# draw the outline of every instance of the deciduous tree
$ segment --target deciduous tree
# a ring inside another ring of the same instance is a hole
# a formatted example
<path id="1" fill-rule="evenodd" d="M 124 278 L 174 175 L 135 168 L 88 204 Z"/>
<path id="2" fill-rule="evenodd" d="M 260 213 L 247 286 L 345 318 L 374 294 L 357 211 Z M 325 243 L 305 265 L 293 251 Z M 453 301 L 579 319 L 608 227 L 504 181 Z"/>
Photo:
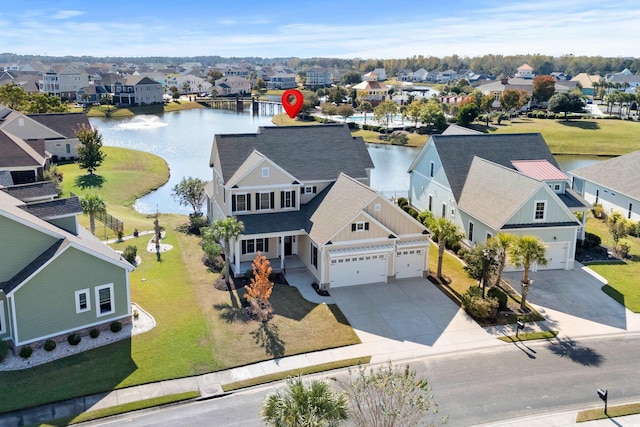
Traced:
<path id="1" fill-rule="evenodd" d="M 375 120 L 381 121 L 385 124 L 385 128 L 388 130 L 389 126 L 393 120 L 394 115 L 398 113 L 398 105 L 394 101 L 390 100 L 385 100 L 375 107 L 373 112 Z"/>
<path id="2" fill-rule="evenodd" d="M 577 112 L 581 112 L 583 109 L 583 102 L 579 95 L 575 93 L 567 92 L 562 92 L 551 97 L 548 104 L 548 109 L 553 112 L 558 113 L 563 112 L 565 120 L 568 120 L 567 115 L 568 113 Z"/>
<path id="3" fill-rule="evenodd" d="M 175 185 L 172 190 L 172 196 L 183 206 L 191 206 L 193 210 L 193 214 L 197 215 L 201 214 L 201 210 L 205 197 L 205 182 L 199 178 L 187 177 L 183 177 L 180 183 Z"/>
<path id="4" fill-rule="evenodd" d="M 274 284 L 270 279 L 272 268 L 267 258 L 258 251 L 256 257 L 252 263 L 252 268 L 253 276 L 250 280 L 250 285 L 245 285 L 246 293 L 243 297 L 251 304 L 248 308 L 249 313 L 252 318 L 265 322 L 269 320 L 273 317 L 273 311 L 268 300 L 272 293 Z"/>
<path id="5" fill-rule="evenodd" d="M 506 89 L 500 97 L 500 103 L 503 109 L 507 112 L 514 110 L 518 110 L 528 102 L 530 97 L 527 92 L 523 90 Z"/>
<path id="6" fill-rule="evenodd" d="M 553 77 L 546 75 L 539 75 L 534 78 L 533 83 L 533 98 L 540 102 L 545 102 L 549 100 L 553 95 L 555 91 L 555 80 Z"/>
<path id="7" fill-rule="evenodd" d="M 354 71 L 349 71 L 344 74 L 342 78 L 342 83 L 346 85 L 351 85 L 359 83 L 362 81 L 362 77 L 360 73 L 358 71 L 352 70 Z"/>
<path id="8" fill-rule="evenodd" d="M 24 89 L 20 86 L 14 83 L 11 83 L 0 86 L 0 103 L 12 109 L 16 110 L 21 111 L 26 104 L 28 99 L 28 95 Z"/>
<path id="9" fill-rule="evenodd" d="M 87 169 L 90 175 L 100 166 L 106 157 L 106 155 L 102 150 L 102 135 L 99 133 L 97 128 L 91 128 L 90 126 L 83 124 L 75 131 L 80 143 L 77 147 L 78 159 L 79 167 L 82 169 Z"/>
<path id="10" fill-rule="evenodd" d="M 343 104 L 337 107 L 337 114 L 344 118 L 345 123 L 347 119 L 355 114 L 355 110 L 352 105 L 348 104 Z"/>

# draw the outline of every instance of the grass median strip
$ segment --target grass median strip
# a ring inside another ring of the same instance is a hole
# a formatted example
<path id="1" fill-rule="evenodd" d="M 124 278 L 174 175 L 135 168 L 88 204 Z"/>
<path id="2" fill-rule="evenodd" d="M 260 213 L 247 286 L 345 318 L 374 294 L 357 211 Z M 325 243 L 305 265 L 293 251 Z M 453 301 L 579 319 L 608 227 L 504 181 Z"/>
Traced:
<path id="1" fill-rule="evenodd" d="M 549 331 L 543 331 L 524 333 L 519 333 L 517 337 L 514 335 L 499 337 L 498 339 L 505 342 L 512 342 L 533 340 L 546 339 L 550 339 L 554 338 L 558 335 L 559 331 L 555 330 Z"/>
<path id="2" fill-rule="evenodd" d="M 599 420 L 632 415 L 640 413 L 640 403 L 633 403 L 624 405 L 610 406 L 607 409 L 607 414 L 604 413 L 604 408 L 592 409 L 578 412 L 576 419 L 577 423 Z"/>
<path id="3" fill-rule="evenodd" d="M 200 396 L 199 392 L 195 391 L 191 391 L 172 395 L 169 395 L 137 401 L 96 410 L 84 412 L 78 415 L 66 417 L 54 420 L 48 423 L 42 424 L 38 426 L 64 426 L 71 425 L 130 412 L 187 400 L 194 399 Z"/>
<path id="4" fill-rule="evenodd" d="M 341 368 L 366 364 L 370 363 L 371 356 L 347 359 L 316 365 L 304 368 L 285 371 L 226 384 L 222 386 L 223 390 L 227 392 L 244 388 L 268 383 L 299 375 L 307 375 Z"/>

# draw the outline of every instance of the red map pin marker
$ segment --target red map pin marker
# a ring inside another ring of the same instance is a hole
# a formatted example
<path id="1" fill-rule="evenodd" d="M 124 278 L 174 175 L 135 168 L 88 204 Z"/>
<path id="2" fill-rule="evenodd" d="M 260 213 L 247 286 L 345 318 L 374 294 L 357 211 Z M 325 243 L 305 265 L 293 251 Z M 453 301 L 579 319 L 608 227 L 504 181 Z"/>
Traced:
<path id="1" fill-rule="evenodd" d="M 304 96 L 300 91 L 293 89 L 288 89 L 283 93 L 281 98 L 283 106 L 286 112 L 291 119 L 295 118 L 300 111 L 303 105 L 304 100 Z"/>

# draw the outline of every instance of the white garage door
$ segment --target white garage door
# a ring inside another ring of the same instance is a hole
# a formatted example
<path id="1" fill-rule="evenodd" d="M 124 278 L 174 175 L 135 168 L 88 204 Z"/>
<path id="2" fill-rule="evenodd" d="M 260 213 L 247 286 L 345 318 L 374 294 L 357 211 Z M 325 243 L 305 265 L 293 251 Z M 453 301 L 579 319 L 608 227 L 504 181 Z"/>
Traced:
<path id="1" fill-rule="evenodd" d="M 378 283 L 387 281 L 387 254 L 369 254 L 363 255 L 335 258 L 331 260 L 330 267 L 330 287 L 335 287 L 364 284 L 369 283 Z"/>
<path id="2" fill-rule="evenodd" d="M 395 270 L 396 278 L 422 277 L 424 269 L 424 248 L 417 249 L 409 249 L 401 250 L 399 248 L 396 254 Z"/>
<path id="3" fill-rule="evenodd" d="M 538 266 L 538 270 L 565 269 L 568 255 L 568 248 L 569 244 L 566 242 L 559 242 L 557 243 L 546 243 L 547 247 L 546 251 L 547 265 L 545 266 Z"/>

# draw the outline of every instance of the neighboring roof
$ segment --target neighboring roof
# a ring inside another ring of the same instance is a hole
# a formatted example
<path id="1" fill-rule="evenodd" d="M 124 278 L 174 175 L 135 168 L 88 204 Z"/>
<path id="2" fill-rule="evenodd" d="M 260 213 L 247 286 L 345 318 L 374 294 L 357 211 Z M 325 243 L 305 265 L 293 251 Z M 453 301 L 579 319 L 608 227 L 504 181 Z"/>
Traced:
<path id="1" fill-rule="evenodd" d="M 68 198 L 62 198 L 28 204 L 20 207 L 31 214 L 39 218 L 45 219 L 73 215 L 83 212 L 78 197 L 70 197 Z"/>
<path id="2" fill-rule="evenodd" d="M 433 143 L 437 151 L 455 198 L 459 200 L 463 188 L 467 179 L 468 171 L 475 156 L 485 159 L 513 170 L 512 161 L 517 160 L 546 160 L 555 167 L 559 168 L 545 141 L 539 133 L 522 134 L 505 134 L 491 135 L 487 134 L 471 135 L 432 135 L 428 144 Z M 416 158 L 412 167 L 418 162 Z"/>
<path id="3" fill-rule="evenodd" d="M 34 199 L 49 197 L 57 197 L 58 195 L 55 184 L 51 181 L 42 181 L 38 182 L 18 185 L 14 185 L 2 188 L 0 190 L 24 202 L 27 202 Z"/>
<path id="4" fill-rule="evenodd" d="M 459 208 L 496 230 L 501 228 L 528 199 L 544 184 L 539 181 L 511 169 L 474 156 L 468 172 L 467 179 L 458 201 Z"/>
<path id="5" fill-rule="evenodd" d="M 375 90 L 388 91 L 389 87 L 376 80 L 365 80 L 353 86 L 352 89 L 357 90 Z"/>
<path id="6" fill-rule="evenodd" d="M 0 157 L 0 168 L 29 167 L 42 167 L 45 163 L 45 157 L 32 148 L 32 146 L 23 140 L 1 129 L 0 130 L 0 153 L 3 153 Z"/>
<path id="7" fill-rule="evenodd" d="M 530 65 L 527 63 L 525 63 L 520 66 L 516 68 L 519 70 L 533 70 L 534 68 Z"/>
<path id="8" fill-rule="evenodd" d="M 87 117 L 85 113 L 47 113 L 43 114 L 28 114 L 27 116 L 35 121 L 60 134 L 68 139 L 72 139 L 76 138 L 76 131 L 81 125 L 85 125 L 91 127 Z"/>
<path id="9" fill-rule="evenodd" d="M 593 88 L 593 83 L 599 83 L 599 81 L 601 77 L 598 75 L 590 75 L 586 73 L 579 73 L 579 74 L 575 76 L 570 80 L 572 81 L 579 82 L 582 86 L 584 88 Z"/>
<path id="10" fill-rule="evenodd" d="M 483 133 L 479 131 L 454 124 L 450 124 L 442 133 L 441 135 L 468 135 L 481 134 Z"/>
<path id="11" fill-rule="evenodd" d="M 585 167 L 570 171 L 571 175 L 587 180 L 625 195 L 640 201 L 640 166 L 640 150 Z"/>
<path id="12" fill-rule="evenodd" d="M 546 160 L 520 160 L 516 161 L 511 161 L 512 165 L 519 171 L 524 174 L 540 181 L 551 180 L 569 180 L 570 178 L 558 168 L 552 165 Z"/>
<path id="13" fill-rule="evenodd" d="M 565 205 L 570 209 L 578 209 L 580 210 L 585 208 L 590 209 L 592 206 L 592 204 L 588 202 L 579 194 L 574 190 L 565 186 L 565 193 L 555 193 Z"/>
<path id="14" fill-rule="evenodd" d="M 224 182 L 227 183 L 253 152 L 257 151 L 301 181 L 335 180 L 341 172 L 355 178 L 368 178 L 368 170 L 374 167 L 363 139 L 359 137 L 352 137 L 347 124 L 332 125 L 260 127 L 256 134 L 215 134 L 210 164 L 212 168 L 217 153 L 221 165 Z"/>

